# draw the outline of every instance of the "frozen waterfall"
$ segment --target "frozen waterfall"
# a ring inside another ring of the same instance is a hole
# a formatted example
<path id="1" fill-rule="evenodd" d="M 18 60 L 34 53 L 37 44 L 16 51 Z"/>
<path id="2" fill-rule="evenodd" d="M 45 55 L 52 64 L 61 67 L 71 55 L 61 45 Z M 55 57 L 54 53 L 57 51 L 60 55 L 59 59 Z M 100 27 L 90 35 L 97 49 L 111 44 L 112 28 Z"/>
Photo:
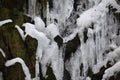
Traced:
<path id="1" fill-rule="evenodd" d="M 89 71 L 93 72 L 91 74 L 96 74 L 100 72 L 101 68 L 105 67 L 106 69 L 107 67 L 108 62 L 111 62 L 111 66 L 112 67 L 107 70 L 105 70 L 105 73 L 102 80 L 109 76 L 107 75 L 114 76 L 114 74 L 112 75 L 108 72 L 110 70 L 117 66 L 119 64 L 120 54 L 119 56 L 120 50 L 119 48 L 120 44 L 120 38 L 119 23 L 115 15 L 115 13 L 120 13 L 120 5 L 115 1 L 117 0 L 48 0 L 46 7 L 47 12 L 45 16 L 46 16 L 46 25 L 51 25 L 49 24 L 53 23 L 58 26 L 58 27 L 60 34 L 59 34 L 63 39 L 63 44 L 62 48 L 58 49 L 57 45 L 53 38 L 55 37 L 55 36 L 50 39 L 50 43 L 48 47 L 50 48 L 46 49 L 45 53 L 41 58 L 41 62 L 40 60 L 42 67 L 42 73 L 46 78 L 46 65 L 51 64 L 50 68 L 51 67 L 55 75 L 57 80 L 68 80 L 63 78 L 65 77 L 64 70 L 67 70 L 70 75 L 71 79 L 69 80 L 92 80 L 92 76 L 90 75 L 89 76 Z M 41 9 L 36 5 L 37 1 L 35 0 L 29 0 L 29 5 L 28 14 L 32 16 L 32 17 L 37 16 L 38 16 L 37 12 L 38 13 L 40 13 Z M 69 52 L 69 54 L 65 53 L 64 49 L 68 49 L 66 47 L 69 42 L 70 44 L 77 34 L 78 34 L 80 45 L 78 45 L 76 50 L 74 51 Z M 66 59 L 64 62 L 64 59 L 66 55 L 70 55 L 70 59 Z M 116 71 L 112 70 L 111 72 L 112 74 Z M 51 29 L 52 34 L 54 34 L 54 30 L 53 29 L 53 33 Z M 116 12 L 111 10 L 116 9 Z M 40 14 L 39 15 L 39 16 L 44 16 Z M 118 57 L 113 57 L 116 56 Z M 64 64 L 64 69 L 63 67 Z"/>
<path id="2" fill-rule="evenodd" d="M 98 79 L 94 79 L 98 73 L 99 77 L 99 80 L 109 80 L 111 76 L 115 76 L 119 73 L 120 73 L 120 40 L 120 21 L 117 19 L 116 14 L 119 13 L 120 15 L 120 4 L 118 4 L 118 0 L 40 0 L 39 2 L 36 0 L 28 0 L 28 11 L 24 13 L 27 14 L 33 19 L 34 23 L 23 23 L 24 30 L 22 30 L 21 27 L 17 26 L 14 27 L 18 30 L 24 42 L 25 40 L 27 35 L 37 40 L 38 42 L 37 48 L 36 51 L 35 76 L 34 80 L 42 80 L 41 76 L 41 73 L 44 78 L 46 78 L 50 75 L 46 74 L 49 66 L 51 68 L 56 79 L 57 80 L 96 80 Z M 28 78 L 27 80 L 31 79 L 31 75 L 29 71 L 29 66 L 26 71 L 30 74 L 25 73 Z M 7 20 L 6 22 L 0 21 L 0 26 L 1 26 L 5 23 L 12 22 L 11 20 Z M 6 55 L 2 53 L 2 54 L 5 58 Z M 2 74 L 0 71 L 0 76 L 2 76 Z M 23 65 L 22 63 L 22 67 L 25 67 Z M 16 61 L 13 63 L 12 64 L 16 63 Z M 19 63 L 19 59 L 17 59 L 18 61 Z M 25 70 L 24 68 L 22 69 Z"/>

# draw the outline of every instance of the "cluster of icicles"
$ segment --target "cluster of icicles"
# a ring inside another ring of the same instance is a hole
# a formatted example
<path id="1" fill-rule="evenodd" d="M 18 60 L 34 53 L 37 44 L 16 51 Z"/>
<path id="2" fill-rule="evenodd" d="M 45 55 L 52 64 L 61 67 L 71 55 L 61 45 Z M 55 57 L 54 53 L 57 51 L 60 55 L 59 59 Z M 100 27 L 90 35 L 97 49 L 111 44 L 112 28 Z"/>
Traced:
<path id="1" fill-rule="evenodd" d="M 77 24 L 78 26 L 69 37 L 65 38 L 67 41 L 72 38 L 73 38 L 78 32 L 81 43 L 81 44 L 77 51 L 76 51 L 75 55 L 72 56 L 71 60 L 66 63 L 66 66 L 71 75 L 72 80 L 91 80 L 87 74 L 88 74 L 88 70 L 91 69 L 94 74 L 95 74 L 99 73 L 101 68 L 103 67 L 107 67 L 107 65 L 108 61 L 112 62 L 109 64 L 113 65 L 113 66 L 105 70 L 104 74 L 103 75 L 102 80 L 108 80 L 112 75 L 113 77 L 116 73 L 120 72 L 120 49 L 119 45 L 120 41 L 120 38 L 119 33 L 117 36 L 118 26 L 119 26 L 118 21 L 113 14 L 111 10 L 111 12 L 108 11 L 110 11 L 109 7 L 111 6 L 116 9 L 116 12 L 114 13 L 120 12 L 120 7 L 115 0 L 103 0 L 98 4 L 97 4 L 91 8 L 83 12 L 77 20 Z M 82 68 L 80 71 L 80 66 L 82 66 Z M 87 40 L 84 40 L 84 38 L 87 38 Z"/>

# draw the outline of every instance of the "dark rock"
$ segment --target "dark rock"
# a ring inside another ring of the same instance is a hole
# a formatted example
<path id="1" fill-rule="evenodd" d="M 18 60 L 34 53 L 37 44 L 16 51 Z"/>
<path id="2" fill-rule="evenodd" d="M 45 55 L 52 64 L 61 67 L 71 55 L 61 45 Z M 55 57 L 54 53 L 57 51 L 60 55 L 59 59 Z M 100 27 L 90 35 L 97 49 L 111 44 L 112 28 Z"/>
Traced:
<path id="1" fill-rule="evenodd" d="M 54 39 L 57 43 L 57 44 L 59 47 L 60 48 L 63 44 L 63 40 L 58 34 Z"/>
<path id="2" fill-rule="evenodd" d="M 49 6 L 50 11 L 52 8 L 53 10 L 54 5 L 53 4 L 53 0 L 48 0 Z"/>
<path id="3" fill-rule="evenodd" d="M 84 42 L 85 44 L 88 38 L 87 34 L 88 32 L 87 28 L 85 28 L 83 32 L 84 37 L 83 41 L 84 39 Z"/>
<path id="4" fill-rule="evenodd" d="M 65 50 L 65 56 L 64 61 L 69 60 L 71 56 L 72 53 L 76 53 L 75 52 L 80 45 L 81 44 L 80 41 L 78 34 L 74 37 L 75 38 L 67 42 Z"/>
<path id="5" fill-rule="evenodd" d="M 74 5 L 73 6 L 75 11 L 77 11 L 78 1 L 80 0 L 74 0 Z"/>
<path id="6" fill-rule="evenodd" d="M 63 80 L 71 80 L 71 77 L 69 72 L 64 68 L 64 73 Z"/>
<path id="7" fill-rule="evenodd" d="M 51 67 L 50 68 L 50 64 L 47 68 L 47 72 L 46 73 L 48 77 L 44 80 L 56 80 L 56 78 Z"/>

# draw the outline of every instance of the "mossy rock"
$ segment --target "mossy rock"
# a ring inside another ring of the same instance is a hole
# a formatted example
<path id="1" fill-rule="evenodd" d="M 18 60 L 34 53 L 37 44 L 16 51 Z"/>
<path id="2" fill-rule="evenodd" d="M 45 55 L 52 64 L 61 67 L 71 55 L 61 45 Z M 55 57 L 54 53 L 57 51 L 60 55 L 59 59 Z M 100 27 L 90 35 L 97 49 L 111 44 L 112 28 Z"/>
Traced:
<path id="1" fill-rule="evenodd" d="M 23 26 L 21 25 L 26 22 L 31 22 L 31 18 L 26 16 L 21 12 L 16 9 L 15 8 L 10 10 L 10 9 L 2 7 L 0 7 L 0 21 L 8 19 L 12 19 L 13 21 L 12 23 L 8 23 L 0 27 L 0 48 L 2 48 L 5 53 L 7 57 L 5 58 L 4 59 L 2 55 L 0 55 L 0 71 L 2 71 L 4 76 L 3 75 L 4 80 L 24 80 L 24 73 L 21 71 L 23 71 L 20 64 L 16 64 L 13 66 L 6 68 L 4 65 L 6 61 L 14 58 L 19 57 L 23 59 L 28 67 L 29 67 L 32 78 L 35 77 L 35 57 L 36 49 L 37 45 L 34 43 L 33 44 L 34 40 L 33 42 L 34 39 L 28 39 L 30 40 L 26 43 L 28 44 L 32 43 L 32 44 L 32 48 L 30 48 L 26 47 L 26 44 L 22 39 L 19 33 L 15 27 L 15 25 Z M 27 52 L 31 49 L 34 50 L 34 51 L 30 53 Z M 32 53 L 32 56 L 30 56 L 31 54 Z M 34 44 L 36 45 L 34 46 L 33 46 Z M 17 75 L 17 76 L 14 75 L 18 74 Z M 28 46 L 30 47 L 29 44 Z M 23 28 L 22 26 L 21 28 Z"/>
<path id="2" fill-rule="evenodd" d="M 56 78 L 51 67 L 49 65 L 47 68 L 47 72 L 46 73 L 48 77 L 44 80 L 56 80 Z"/>
<path id="3" fill-rule="evenodd" d="M 14 66 L 6 67 L 3 72 L 3 76 L 4 80 L 26 80 L 24 79 L 25 77 L 21 64 L 17 63 L 16 64 L 12 65 Z"/>
<path id="4" fill-rule="evenodd" d="M 37 44 L 38 46 L 37 40 L 29 36 L 27 36 L 25 40 L 25 46 L 27 51 L 26 52 L 26 57 L 27 55 L 26 60 L 27 62 L 25 63 L 29 65 L 28 66 L 32 75 L 31 74 L 32 78 L 35 77 L 35 68 L 36 56 Z"/>
<path id="5" fill-rule="evenodd" d="M 51 67 L 50 66 L 49 64 L 47 67 L 46 77 L 47 75 L 46 79 L 45 76 L 44 78 L 42 74 L 41 63 L 40 65 L 40 80 L 56 80 L 56 78 Z"/>
<path id="6" fill-rule="evenodd" d="M 7 8 L 11 9 L 15 8 L 21 11 L 23 11 L 23 7 L 25 0 L 11 0 L 13 1 L 9 0 L 2 0 L 1 2 L 2 6 L 6 7 Z"/>

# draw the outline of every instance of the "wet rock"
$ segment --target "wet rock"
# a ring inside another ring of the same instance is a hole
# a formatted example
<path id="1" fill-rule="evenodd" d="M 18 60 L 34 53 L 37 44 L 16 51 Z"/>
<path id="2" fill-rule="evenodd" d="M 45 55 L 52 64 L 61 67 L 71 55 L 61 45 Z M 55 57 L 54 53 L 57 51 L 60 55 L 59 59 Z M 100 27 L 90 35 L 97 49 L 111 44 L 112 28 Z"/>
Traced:
<path id="1" fill-rule="evenodd" d="M 58 43 L 56 44 L 60 47 L 58 48 L 62 47 L 63 43 L 63 39 L 58 35 L 53 39 Z"/>
<path id="2" fill-rule="evenodd" d="M 84 37 L 83 41 L 84 41 L 85 44 L 88 38 L 88 37 L 87 35 L 88 31 L 86 27 L 83 32 Z"/>
<path id="3" fill-rule="evenodd" d="M 71 80 L 71 77 L 69 72 L 64 68 L 64 73 L 63 80 Z"/>
<path id="4" fill-rule="evenodd" d="M 47 72 L 46 73 L 48 77 L 44 80 L 56 80 L 56 78 L 51 67 L 50 68 L 50 64 L 47 68 Z"/>
<path id="5" fill-rule="evenodd" d="M 69 60 L 71 56 L 72 53 L 76 53 L 75 52 L 80 45 L 81 44 L 78 34 L 74 37 L 75 38 L 67 42 L 65 50 L 65 56 L 64 61 Z"/>

